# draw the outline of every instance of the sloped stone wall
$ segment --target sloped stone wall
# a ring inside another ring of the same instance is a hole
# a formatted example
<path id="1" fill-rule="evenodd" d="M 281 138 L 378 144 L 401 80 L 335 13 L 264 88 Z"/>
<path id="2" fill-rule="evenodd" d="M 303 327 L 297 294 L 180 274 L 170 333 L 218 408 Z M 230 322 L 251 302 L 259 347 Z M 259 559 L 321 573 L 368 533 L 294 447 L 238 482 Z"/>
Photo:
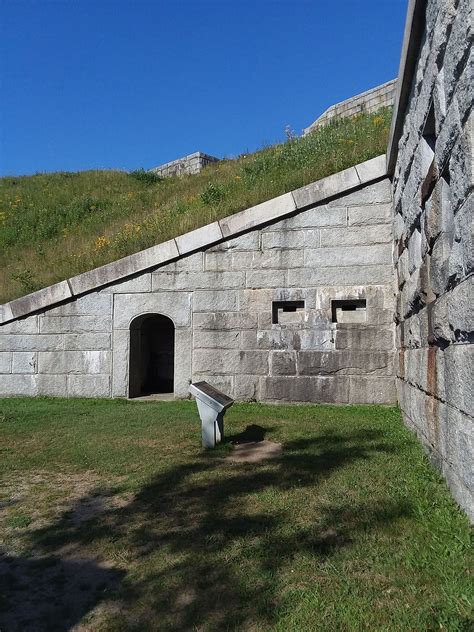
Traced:
<path id="1" fill-rule="evenodd" d="M 158 312 L 171 318 L 175 326 L 175 395 L 186 398 L 190 381 L 207 380 L 238 400 L 395 403 L 394 370 L 394 279 L 391 226 L 391 190 L 388 178 L 328 202 L 162 266 L 20 320 L 7 323 L 0 328 L 0 395 L 128 396 L 130 324 L 139 315 Z M 366 300 L 365 311 L 339 312 L 334 323 L 334 300 Z M 275 310 L 275 301 L 296 301 L 303 306 L 293 311 Z"/>
<path id="2" fill-rule="evenodd" d="M 395 257 L 398 281 L 397 330 L 399 400 L 407 423 L 414 428 L 429 451 L 434 462 L 442 471 L 458 501 L 474 518 L 474 354 L 473 221 L 473 140 L 472 3 L 468 0 L 431 0 L 427 5 L 424 33 L 399 149 L 393 184 L 394 211 Z"/>

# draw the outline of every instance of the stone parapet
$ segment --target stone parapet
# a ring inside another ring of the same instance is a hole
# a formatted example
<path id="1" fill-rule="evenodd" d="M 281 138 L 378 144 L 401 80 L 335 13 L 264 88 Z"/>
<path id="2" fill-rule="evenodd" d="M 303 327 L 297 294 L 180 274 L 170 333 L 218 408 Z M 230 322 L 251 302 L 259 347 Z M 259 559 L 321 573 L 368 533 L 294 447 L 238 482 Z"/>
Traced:
<path id="1" fill-rule="evenodd" d="M 341 102 L 335 104 L 330 107 L 317 119 L 309 126 L 303 130 L 303 137 L 317 129 L 326 125 L 335 119 L 350 117 L 362 113 L 371 113 L 376 111 L 383 107 L 390 107 L 394 105 L 397 80 L 395 79 L 381 85 L 359 94 Z"/>
<path id="2" fill-rule="evenodd" d="M 175 160 L 166 163 L 151 169 L 150 171 L 162 177 L 178 176 L 183 175 L 190 175 L 200 173 L 202 169 L 209 165 L 219 161 L 219 159 L 201 152 L 196 152 Z"/>

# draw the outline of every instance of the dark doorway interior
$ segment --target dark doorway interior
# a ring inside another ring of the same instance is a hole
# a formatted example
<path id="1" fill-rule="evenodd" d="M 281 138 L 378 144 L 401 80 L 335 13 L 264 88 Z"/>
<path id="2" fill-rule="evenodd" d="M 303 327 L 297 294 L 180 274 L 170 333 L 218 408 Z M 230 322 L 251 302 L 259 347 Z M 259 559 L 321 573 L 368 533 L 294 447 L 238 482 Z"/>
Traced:
<path id="1" fill-rule="evenodd" d="M 163 315 L 157 314 L 148 314 L 135 318 L 130 327 L 130 355 L 129 378 L 129 397 L 136 397 L 153 394 L 164 393 L 173 393 L 174 387 L 174 354 L 175 338 L 174 325 L 171 319 Z"/>

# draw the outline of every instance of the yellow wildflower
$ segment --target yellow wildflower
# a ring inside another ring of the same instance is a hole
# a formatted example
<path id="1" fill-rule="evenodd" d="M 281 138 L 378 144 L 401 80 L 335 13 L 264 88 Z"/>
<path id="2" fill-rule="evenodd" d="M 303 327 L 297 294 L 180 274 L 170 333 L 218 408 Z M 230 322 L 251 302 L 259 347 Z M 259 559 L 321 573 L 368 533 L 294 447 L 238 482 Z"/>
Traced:
<path id="1" fill-rule="evenodd" d="M 100 236 L 96 239 L 95 246 L 95 250 L 98 251 L 106 247 L 110 244 L 110 240 L 105 236 Z"/>

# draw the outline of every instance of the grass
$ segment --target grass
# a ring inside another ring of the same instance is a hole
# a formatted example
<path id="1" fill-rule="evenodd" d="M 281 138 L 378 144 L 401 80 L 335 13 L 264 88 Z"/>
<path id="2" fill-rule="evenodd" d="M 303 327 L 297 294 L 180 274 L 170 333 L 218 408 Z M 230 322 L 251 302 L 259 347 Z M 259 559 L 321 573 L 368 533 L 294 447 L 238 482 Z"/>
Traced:
<path id="1" fill-rule="evenodd" d="M 0 178 L 0 303 L 161 242 L 381 154 L 385 152 L 391 117 L 391 109 L 383 109 L 376 113 L 338 121 L 304 138 L 289 138 L 286 143 L 269 147 L 253 154 L 211 165 L 198 175 L 160 179 L 153 178 L 141 170 L 130 173 L 115 171 L 90 171 L 75 173 L 38 174 L 33 176 Z"/>
<path id="2" fill-rule="evenodd" d="M 429 465 L 416 439 L 404 428 L 397 408 L 370 406 L 336 407 L 311 405 L 274 407 L 257 404 L 235 404 L 226 415 L 226 433 L 230 440 L 254 423 L 262 426 L 267 440 L 282 442 L 284 450 L 277 459 L 254 464 L 232 463 L 224 459 L 232 447 L 228 441 L 214 451 L 201 450 L 197 415 L 194 402 L 137 402 L 97 400 L 0 399 L 2 489 L 0 523 L 5 558 L 0 575 L 0 629 L 65 630 L 76 624 L 81 631 L 184 630 L 213 631 L 238 630 L 260 632 L 472 630 L 472 583 L 468 572 L 472 567 L 468 521 L 452 500 L 443 481 Z"/>

